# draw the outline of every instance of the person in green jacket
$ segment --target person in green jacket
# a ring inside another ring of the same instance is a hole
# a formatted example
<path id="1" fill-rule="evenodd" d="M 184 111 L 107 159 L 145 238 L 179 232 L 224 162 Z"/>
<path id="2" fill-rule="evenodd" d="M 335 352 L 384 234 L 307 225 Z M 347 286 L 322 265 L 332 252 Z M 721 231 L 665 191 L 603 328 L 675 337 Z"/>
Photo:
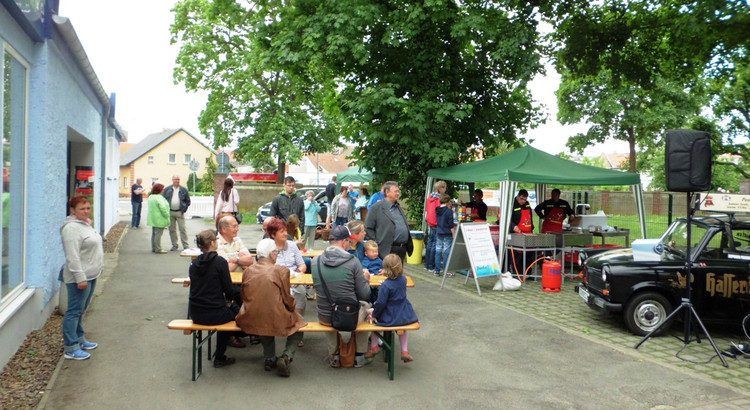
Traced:
<path id="1" fill-rule="evenodd" d="M 170 209 L 169 204 L 162 194 L 165 185 L 156 182 L 152 187 L 151 193 L 148 199 L 148 208 L 147 225 L 152 227 L 152 252 L 165 255 L 168 251 L 161 249 L 161 239 L 164 229 L 170 226 Z"/>

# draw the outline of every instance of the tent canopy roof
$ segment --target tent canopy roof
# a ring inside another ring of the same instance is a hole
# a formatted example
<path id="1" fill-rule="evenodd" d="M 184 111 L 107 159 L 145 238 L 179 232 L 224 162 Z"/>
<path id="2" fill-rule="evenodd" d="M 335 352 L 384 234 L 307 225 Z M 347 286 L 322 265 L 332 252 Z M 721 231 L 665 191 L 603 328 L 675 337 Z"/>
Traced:
<path id="1" fill-rule="evenodd" d="M 528 145 L 513 151 L 497 156 L 474 162 L 443 168 L 432 169 L 427 172 L 429 177 L 454 181 L 469 182 L 482 182 L 509 181 L 544 184 L 585 185 L 633 185 L 640 184 L 640 175 L 585 165 L 580 164 L 551 155 Z"/>
<path id="2" fill-rule="evenodd" d="M 356 166 L 337 173 L 337 186 L 340 187 L 343 183 L 350 182 L 370 182 L 372 179 L 372 172 L 362 169 L 358 166 Z"/>

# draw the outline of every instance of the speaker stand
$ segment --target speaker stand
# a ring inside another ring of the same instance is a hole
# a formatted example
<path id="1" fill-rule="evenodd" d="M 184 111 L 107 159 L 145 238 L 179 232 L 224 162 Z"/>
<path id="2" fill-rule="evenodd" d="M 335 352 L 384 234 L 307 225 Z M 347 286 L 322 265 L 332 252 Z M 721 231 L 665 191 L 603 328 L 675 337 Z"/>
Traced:
<path id="1" fill-rule="evenodd" d="M 687 192 L 687 235 L 686 258 L 685 268 L 686 274 L 686 297 L 681 298 L 681 304 L 672 312 L 667 317 L 662 323 L 645 335 L 643 339 L 636 344 L 633 348 L 637 349 L 654 334 L 662 329 L 662 327 L 670 323 L 670 319 L 679 312 L 684 309 L 684 329 L 683 348 L 692 342 L 691 337 L 691 326 L 693 319 L 698 324 L 724 366 L 729 368 L 728 364 L 700 319 L 691 302 L 691 279 L 692 281 L 691 267 L 693 263 L 691 255 L 691 248 L 692 216 L 697 207 L 692 205 L 693 192 Z M 700 344 L 700 338 L 696 334 L 696 341 Z"/>

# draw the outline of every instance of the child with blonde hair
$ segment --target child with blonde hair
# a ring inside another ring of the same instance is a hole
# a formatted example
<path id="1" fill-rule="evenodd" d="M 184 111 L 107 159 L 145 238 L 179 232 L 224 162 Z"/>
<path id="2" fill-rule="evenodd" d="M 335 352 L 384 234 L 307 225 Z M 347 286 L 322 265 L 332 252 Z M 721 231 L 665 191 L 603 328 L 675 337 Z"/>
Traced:
<path id="1" fill-rule="evenodd" d="M 403 267 L 399 256 L 395 254 L 389 254 L 384 258 L 382 272 L 387 278 L 380 287 L 378 297 L 372 308 L 368 309 L 369 319 L 381 326 L 397 326 L 410 324 L 419 321 L 411 303 L 407 298 L 406 289 L 407 281 L 403 273 Z M 398 336 L 402 351 L 401 358 L 406 364 L 414 360 L 408 351 L 408 340 L 407 331 Z M 378 338 L 374 333 L 371 337 L 371 347 L 365 355 L 369 360 L 382 350 L 378 345 Z"/>
<path id="2" fill-rule="evenodd" d="M 378 243 L 372 240 L 368 240 L 364 245 L 364 250 L 365 256 L 361 262 L 363 269 L 367 269 L 370 275 L 379 275 L 383 267 L 383 261 L 379 256 Z"/>

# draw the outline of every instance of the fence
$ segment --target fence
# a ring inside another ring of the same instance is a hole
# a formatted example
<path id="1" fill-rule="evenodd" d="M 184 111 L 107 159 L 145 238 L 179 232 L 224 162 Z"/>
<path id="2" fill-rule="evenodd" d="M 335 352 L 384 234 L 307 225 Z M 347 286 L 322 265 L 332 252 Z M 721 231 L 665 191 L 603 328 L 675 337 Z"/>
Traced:
<path id="1" fill-rule="evenodd" d="M 569 201 L 573 207 L 580 203 L 586 203 L 591 206 L 590 213 L 594 214 L 601 210 L 608 216 L 608 222 L 610 226 L 614 226 L 631 229 L 631 240 L 642 237 L 635 200 L 632 191 L 563 191 L 561 197 Z M 644 192 L 643 196 L 646 219 L 647 237 L 652 238 L 659 238 L 675 218 L 686 217 L 686 208 L 687 194 L 670 192 Z"/>

